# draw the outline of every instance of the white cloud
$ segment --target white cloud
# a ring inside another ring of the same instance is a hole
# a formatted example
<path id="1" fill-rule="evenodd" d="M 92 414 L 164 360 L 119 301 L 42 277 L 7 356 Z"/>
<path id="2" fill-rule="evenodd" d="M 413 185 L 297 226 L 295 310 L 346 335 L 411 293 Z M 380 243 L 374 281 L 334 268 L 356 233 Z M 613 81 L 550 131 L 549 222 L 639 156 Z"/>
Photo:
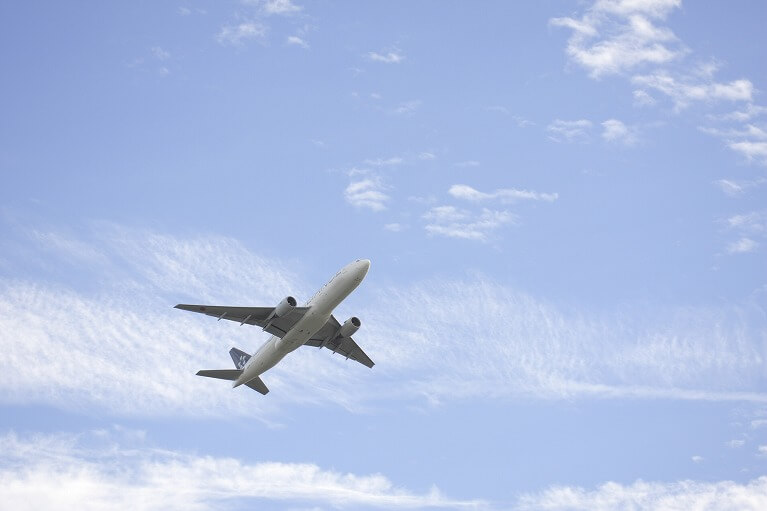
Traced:
<path id="1" fill-rule="evenodd" d="M 627 126 L 622 121 L 615 119 L 610 119 L 602 122 L 603 130 L 602 137 L 607 141 L 621 143 L 627 145 L 634 145 L 637 141 L 636 128 Z"/>
<path id="2" fill-rule="evenodd" d="M 728 179 L 721 179 L 714 182 L 728 197 L 738 197 L 746 193 L 748 190 L 759 187 L 767 183 L 767 178 L 759 178 L 752 180 L 746 180 L 736 181 Z"/>
<path id="3" fill-rule="evenodd" d="M 758 247 L 758 243 L 750 238 L 743 237 L 727 245 L 727 252 L 731 254 L 744 253 L 751 252 Z"/>
<path id="4" fill-rule="evenodd" d="M 498 189 L 490 193 L 481 192 L 467 185 L 459 184 L 450 186 L 448 193 L 455 198 L 477 202 L 482 201 L 499 199 L 504 202 L 513 202 L 521 200 L 540 200 L 550 202 L 557 200 L 559 194 L 555 193 L 542 193 L 526 190 L 521 190 L 512 188 L 504 189 Z"/>
<path id="5" fill-rule="evenodd" d="M 637 481 L 630 485 L 611 482 L 606 483 L 593 490 L 569 486 L 556 486 L 539 493 L 523 495 L 519 500 L 516 509 L 523 510 L 614 511 L 630 509 L 634 511 L 679 510 L 757 511 L 767 508 L 767 477 L 760 477 L 749 482 L 742 484 L 731 481 L 709 482 L 700 482 L 687 480 L 670 483 Z"/>
<path id="6" fill-rule="evenodd" d="M 593 79 L 612 74 L 630 76 L 631 83 L 637 87 L 633 92 L 635 106 L 655 105 L 658 101 L 647 91 L 654 91 L 669 98 L 678 112 L 694 104 L 710 105 L 720 102 L 747 102 L 747 108 L 722 115 L 709 115 L 709 119 L 733 122 L 746 122 L 767 112 L 767 108 L 753 104 L 755 89 L 750 79 L 742 78 L 726 81 L 717 80 L 715 76 L 720 66 L 716 60 L 695 64 L 685 63 L 683 58 L 689 51 L 668 27 L 663 26 L 668 16 L 681 6 L 681 0 L 595 0 L 580 18 L 568 17 L 550 19 L 552 25 L 566 27 L 573 31 L 567 46 L 567 53 L 571 61 L 585 68 Z M 719 130 L 706 128 L 706 132 L 724 138 L 727 147 L 745 157 L 748 161 L 767 166 L 767 142 L 752 133 L 742 134 L 738 136 L 726 135 Z M 622 132 L 606 131 L 603 136 L 608 137 Z M 556 141 L 562 137 L 549 127 Z M 564 138 L 570 141 L 573 137 L 565 134 Z M 575 136 L 582 136 L 582 132 L 574 131 Z"/>
<path id="7" fill-rule="evenodd" d="M 703 457 L 698 455 L 695 455 L 691 457 L 691 460 L 695 463 L 700 463 L 704 461 L 704 459 Z"/>
<path id="8" fill-rule="evenodd" d="M 735 101 L 751 101 L 754 91 L 752 81 L 745 79 L 734 80 L 728 83 L 704 82 L 697 77 L 675 77 L 666 71 L 657 71 L 650 74 L 634 76 L 631 82 L 642 87 L 654 89 L 666 95 L 672 99 L 677 109 L 685 108 L 694 102 Z"/>
<path id="9" fill-rule="evenodd" d="M 397 64 L 402 62 L 406 58 L 397 50 L 383 53 L 373 52 L 368 52 L 368 58 L 375 62 L 380 62 L 390 64 Z"/>
<path id="10" fill-rule="evenodd" d="M 199 455 L 148 448 L 140 444 L 123 447 L 124 439 L 115 441 L 109 431 L 77 435 L 39 435 L 23 438 L 11 433 L 0 437 L 0 500 L 7 509 L 21 510 L 154 510 L 211 510 L 229 506 L 234 501 L 310 502 L 333 507 L 420 508 L 477 508 L 483 506 L 482 501 L 449 499 L 435 487 L 422 494 L 399 488 L 381 474 L 359 475 L 328 470 L 311 463 L 245 462 L 232 458 Z"/>
<path id="11" fill-rule="evenodd" d="M 730 228 L 738 229 L 738 231 L 756 234 L 767 234 L 767 211 L 754 211 L 746 214 L 734 215 L 727 219 L 727 223 Z"/>
<path id="12" fill-rule="evenodd" d="M 523 128 L 535 125 L 535 123 L 531 121 L 520 116 L 515 115 L 511 117 L 516 123 L 518 127 Z"/>
<path id="13" fill-rule="evenodd" d="M 263 39 L 266 35 L 269 29 L 265 25 L 257 21 L 244 21 L 235 25 L 227 25 L 222 28 L 216 38 L 220 44 L 228 44 L 238 46 L 249 40 L 256 39 Z"/>
<path id="14" fill-rule="evenodd" d="M 123 415 L 213 414 L 246 415 L 274 412 L 275 404 L 264 400 L 249 405 L 246 394 L 233 392 L 221 399 L 224 388 L 194 375 L 199 368 L 228 367 L 227 352 L 232 342 L 249 351 L 266 338 L 253 330 L 207 321 L 171 308 L 174 304 L 189 298 L 198 302 L 275 303 L 288 294 L 309 294 L 281 263 L 254 256 L 235 240 L 215 237 L 180 239 L 153 233 L 108 226 L 100 231 L 96 249 L 82 251 L 82 242 L 60 243 L 61 235 L 34 236 L 43 256 L 72 261 L 108 282 L 114 282 L 116 289 L 102 288 L 94 294 L 79 293 L 56 285 L 31 284 L 20 281 L 0 281 L 0 369 L 5 376 L 0 385 L 0 400 L 7 403 L 49 403 L 66 408 L 96 406 Z M 272 378 L 273 388 L 296 381 L 276 371 Z M 34 356 L 35 363 L 28 363 L 28 356 Z"/>
<path id="15" fill-rule="evenodd" d="M 400 157 L 391 157 L 386 159 L 381 158 L 371 159 L 367 159 L 363 162 L 368 165 L 380 167 L 383 166 L 394 166 L 399 165 L 403 163 L 403 159 Z"/>
<path id="16" fill-rule="evenodd" d="M 170 53 L 162 48 L 158 46 L 156 46 L 151 48 L 151 52 L 153 56 L 157 59 L 162 61 L 170 58 Z"/>
<path id="17" fill-rule="evenodd" d="M 767 165 L 767 142 L 759 141 L 738 141 L 728 143 L 728 147 L 744 156 L 750 161 L 756 161 L 762 165 Z"/>
<path id="18" fill-rule="evenodd" d="M 699 126 L 699 130 L 705 133 L 724 138 L 751 138 L 759 140 L 767 140 L 767 131 L 753 124 L 747 124 L 739 129 L 730 128 L 726 129 L 723 129 Z"/>
<path id="19" fill-rule="evenodd" d="M 403 224 L 397 223 L 389 223 L 384 225 L 384 229 L 391 232 L 401 232 L 404 228 Z"/>
<path id="20" fill-rule="evenodd" d="M 356 207 L 361 207 L 370 209 L 374 211 L 381 211 L 386 209 L 386 203 L 391 198 L 384 192 L 385 188 L 380 179 L 376 176 L 369 175 L 361 180 L 351 182 L 344 191 L 344 198 L 351 204 Z"/>
<path id="21" fill-rule="evenodd" d="M 767 114 L 767 107 L 765 107 L 749 103 L 745 110 L 734 111 L 730 113 L 718 116 L 710 116 L 715 119 L 744 122 L 752 120 L 754 118 Z"/>
<path id="22" fill-rule="evenodd" d="M 290 0 L 266 0 L 261 5 L 262 11 L 268 15 L 291 15 L 301 11 L 302 7 L 295 4 Z"/>
<path id="23" fill-rule="evenodd" d="M 751 123 L 746 123 L 736 127 L 731 125 L 725 128 L 705 127 L 699 127 L 699 130 L 710 135 L 723 139 L 729 148 L 745 157 L 750 162 L 755 162 L 759 164 L 767 166 L 767 132 L 762 126 Z M 729 121 L 729 114 L 726 116 L 709 116 L 710 118 L 725 122 Z"/>
<path id="24" fill-rule="evenodd" d="M 757 450 L 758 454 L 762 456 L 767 456 L 767 445 L 760 445 Z"/>
<path id="25" fill-rule="evenodd" d="M 573 32 L 568 42 L 566 51 L 570 59 L 577 64 L 587 69 L 593 78 L 599 78 L 605 75 L 628 72 L 641 66 L 667 64 L 683 56 L 686 52 L 672 31 L 665 27 L 655 25 L 654 21 L 663 21 L 671 11 L 681 5 L 681 1 L 677 0 L 645 2 L 633 1 L 616 2 L 597 0 L 585 15 L 579 19 L 568 17 L 550 19 L 551 25 L 570 28 Z"/>
<path id="26" fill-rule="evenodd" d="M 735 197 L 740 195 L 743 193 L 744 189 L 743 185 L 734 181 L 729 180 L 725 179 L 720 179 L 714 183 L 722 190 L 722 192 L 731 197 Z"/>
<path id="27" fill-rule="evenodd" d="M 657 101 L 645 91 L 640 89 L 640 90 L 633 90 L 634 103 L 639 106 L 645 106 L 654 105 Z"/>
<path id="28" fill-rule="evenodd" d="M 723 400 L 767 402 L 767 395 L 756 391 L 764 386 L 767 364 L 762 355 L 761 338 L 764 319 L 762 308 L 686 309 L 643 315 L 636 310 L 616 311 L 614 319 L 566 314 L 540 300 L 488 281 L 477 274 L 464 279 L 428 281 L 408 288 L 382 290 L 381 299 L 359 314 L 366 320 L 366 342 L 377 347 L 376 362 L 389 370 L 404 395 L 424 395 L 431 400 L 506 397 L 556 399 L 580 397 L 662 399 Z M 488 234 L 466 226 L 476 221 L 476 214 L 449 206 L 439 206 L 426 213 L 434 234 L 479 240 Z M 465 350 L 466 339 L 471 339 L 482 350 Z M 396 344 L 385 342 L 393 336 L 403 341 Z M 428 354 L 441 353 L 437 360 Z"/>
<path id="29" fill-rule="evenodd" d="M 569 142 L 576 140 L 586 140 L 588 137 L 588 132 L 592 125 L 591 121 L 584 119 L 568 121 L 556 119 L 546 127 L 550 134 L 550 138 L 556 141 L 562 141 L 563 139 Z"/>
<path id="30" fill-rule="evenodd" d="M 436 155 L 430 152 L 421 152 L 417 157 L 421 160 L 432 160 L 436 159 Z"/>
<path id="31" fill-rule="evenodd" d="M 391 112 L 398 115 L 408 115 L 413 113 L 420 107 L 422 102 L 419 100 L 412 100 L 401 103 L 396 107 Z"/>
<path id="32" fill-rule="evenodd" d="M 292 35 L 287 37 L 286 41 L 288 45 L 292 45 L 301 47 L 306 49 L 310 48 L 307 42 L 303 39 L 297 36 Z"/>
<path id="33" fill-rule="evenodd" d="M 749 213 L 736 215 L 727 218 L 726 223 L 727 228 L 737 233 L 741 237 L 737 240 L 732 242 L 727 245 L 727 253 L 732 254 L 747 253 L 756 250 L 760 244 L 753 237 L 767 238 L 767 210 L 761 211 L 754 211 Z"/>
<path id="34" fill-rule="evenodd" d="M 506 211 L 496 211 L 484 208 L 478 213 L 474 213 L 467 210 L 458 209 L 452 206 L 438 206 L 430 209 L 422 218 L 428 221 L 425 227 L 427 234 L 481 241 L 486 241 L 491 233 L 504 225 L 514 223 L 516 216 Z"/>
<path id="35" fill-rule="evenodd" d="M 744 446 L 746 441 L 742 440 L 733 439 L 725 443 L 726 446 L 732 448 L 739 448 Z"/>

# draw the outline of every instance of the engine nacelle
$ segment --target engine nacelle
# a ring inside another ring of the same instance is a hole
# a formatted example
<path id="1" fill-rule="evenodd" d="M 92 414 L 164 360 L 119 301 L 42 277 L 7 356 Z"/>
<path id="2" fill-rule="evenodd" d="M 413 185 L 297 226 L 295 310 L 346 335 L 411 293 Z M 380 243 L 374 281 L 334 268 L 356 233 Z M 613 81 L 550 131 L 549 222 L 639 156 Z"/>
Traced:
<path id="1" fill-rule="evenodd" d="M 278 317 L 283 317 L 290 313 L 296 306 L 297 302 L 295 298 L 291 296 L 285 298 L 278 304 L 273 313 L 273 316 Z"/>
<path id="2" fill-rule="evenodd" d="M 361 321 L 356 317 L 351 317 L 343 323 L 339 333 L 339 337 L 350 337 L 357 332 L 361 325 Z"/>

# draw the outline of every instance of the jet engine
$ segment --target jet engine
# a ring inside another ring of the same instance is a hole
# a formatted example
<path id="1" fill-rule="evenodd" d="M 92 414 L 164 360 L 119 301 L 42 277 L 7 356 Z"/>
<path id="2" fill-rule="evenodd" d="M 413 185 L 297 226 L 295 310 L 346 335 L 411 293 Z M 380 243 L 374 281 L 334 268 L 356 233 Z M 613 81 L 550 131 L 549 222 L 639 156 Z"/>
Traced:
<path id="1" fill-rule="evenodd" d="M 339 333 L 339 337 L 350 337 L 357 332 L 361 325 L 361 321 L 356 317 L 351 317 L 343 323 Z"/>
<path id="2" fill-rule="evenodd" d="M 288 296 L 281 301 L 276 307 L 273 312 L 273 316 L 278 317 L 283 317 L 290 313 L 296 306 L 297 302 L 295 298 L 291 296 Z"/>

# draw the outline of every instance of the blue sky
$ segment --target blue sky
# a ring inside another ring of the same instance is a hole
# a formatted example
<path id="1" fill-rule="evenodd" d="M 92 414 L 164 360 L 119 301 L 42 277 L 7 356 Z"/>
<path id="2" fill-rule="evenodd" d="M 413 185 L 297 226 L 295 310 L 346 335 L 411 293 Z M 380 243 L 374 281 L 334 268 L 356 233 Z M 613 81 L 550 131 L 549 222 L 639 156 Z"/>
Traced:
<path id="1" fill-rule="evenodd" d="M 767 507 L 767 133 L 765 3 L 614 0 L 523 2 L 262 2 L 3 3 L 0 7 L 0 175 L 0 501 L 16 509 L 293 509 L 763 509 Z M 371 370 L 318 350 L 300 349 L 264 376 L 268 397 L 193 375 L 199 368 L 230 367 L 229 346 L 254 351 L 267 337 L 260 331 L 172 310 L 176 302 L 269 306 L 290 294 L 305 300 L 344 264 L 361 257 L 373 260 L 367 279 L 338 309 L 337 317 L 360 316 L 363 325 L 355 338 L 377 365 Z"/>

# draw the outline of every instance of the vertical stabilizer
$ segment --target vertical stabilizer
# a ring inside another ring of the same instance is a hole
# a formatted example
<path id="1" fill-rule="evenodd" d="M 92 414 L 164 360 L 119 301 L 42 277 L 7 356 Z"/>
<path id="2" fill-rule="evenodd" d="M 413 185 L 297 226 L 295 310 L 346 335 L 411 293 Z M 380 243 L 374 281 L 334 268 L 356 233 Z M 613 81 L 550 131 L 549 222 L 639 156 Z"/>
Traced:
<path id="1" fill-rule="evenodd" d="M 232 347 L 229 352 L 232 359 L 234 363 L 236 368 L 242 370 L 245 366 L 251 357 L 250 355 L 242 351 L 237 348 Z"/>

